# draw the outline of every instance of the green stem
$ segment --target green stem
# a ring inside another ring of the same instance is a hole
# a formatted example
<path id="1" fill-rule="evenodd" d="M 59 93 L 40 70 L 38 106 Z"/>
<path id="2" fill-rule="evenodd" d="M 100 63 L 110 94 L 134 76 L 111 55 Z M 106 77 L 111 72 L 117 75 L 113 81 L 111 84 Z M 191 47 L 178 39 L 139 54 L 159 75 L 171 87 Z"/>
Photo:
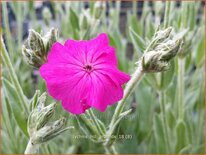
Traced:
<path id="1" fill-rule="evenodd" d="M 166 151 L 168 154 L 170 150 L 169 137 L 169 132 L 166 116 L 165 104 L 166 104 L 165 100 L 166 94 L 165 95 L 165 90 L 162 89 L 163 85 L 164 75 L 164 73 L 160 73 L 160 90 L 159 94 L 160 102 L 160 106 L 162 114 L 162 121 L 164 138 L 166 145 Z M 170 1 L 166 1 L 165 3 L 165 7 L 164 22 L 164 28 L 166 29 L 169 25 L 169 20 L 170 6 L 171 2 Z"/>
<path id="2" fill-rule="evenodd" d="M 3 39 L 1 36 L 1 46 L 0 46 L 2 50 L 2 56 L 3 60 L 7 67 L 10 75 L 10 79 L 11 78 L 16 90 L 18 96 L 20 101 L 21 102 L 24 109 L 27 114 L 28 114 L 27 98 L 26 98 L 20 85 L 17 77 L 13 67 L 10 60 L 8 53 L 8 52 L 5 47 L 5 45 L 3 41 Z"/>
<path id="3" fill-rule="evenodd" d="M 163 129 L 164 138 L 166 145 L 166 152 L 169 153 L 170 149 L 169 138 L 169 134 L 168 130 L 169 131 L 166 117 L 165 102 L 166 104 L 165 99 L 165 91 L 161 90 L 159 93 L 160 101 L 160 107 L 162 115 L 162 119 Z"/>
<path id="4" fill-rule="evenodd" d="M 142 69 L 142 66 L 140 65 L 139 64 L 131 79 L 126 86 L 124 93 L 124 98 L 123 96 L 122 100 L 120 100 L 115 110 L 115 112 L 112 118 L 112 120 L 110 126 L 114 126 L 113 125 L 123 110 L 123 109 L 125 105 L 124 102 L 125 104 L 126 99 L 130 96 L 134 89 L 137 85 L 140 80 L 141 80 L 144 73 Z"/>
<path id="5" fill-rule="evenodd" d="M 82 120 L 80 121 L 84 123 L 84 124 L 91 133 L 98 136 L 102 136 L 100 135 L 99 134 L 99 133 L 95 127 L 93 125 L 85 116 L 86 115 L 79 115 L 76 117 L 80 120 Z"/>
<path id="6" fill-rule="evenodd" d="M 96 117 L 91 109 L 90 110 L 89 108 L 88 113 L 96 127 L 99 133 L 99 134 L 103 136 L 104 135 L 104 131 L 102 130 Z"/>
<path id="7" fill-rule="evenodd" d="M 112 131 L 111 133 L 111 129 L 112 130 L 115 123 L 119 117 L 124 108 L 126 99 L 130 96 L 137 85 L 142 78 L 143 74 L 144 74 L 141 64 L 139 64 L 131 79 L 126 86 L 122 100 L 118 101 L 120 102 L 118 103 L 113 116 L 109 126 L 109 130 L 107 132 L 107 136 L 108 140 L 107 140 L 105 145 L 108 145 L 110 143 Z"/>
<path id="8" fill-rule="evenodd" d="M 178 79 L 177 84 L 178 94 L 177 99 L 178 97 L 178 113 L 179 119 L 183 120 L 184 118 L 184 81 L 185 65 L 185 59 L 183 58 L 178 58 L 178 76 L 177 74 L 178 78 L 177 76 Z"/>
<path id="9" fill-rule="evenodd" d="M 37 145 L 32 144 L 30 140 L 29 141 L 28 143 L 25 151 L 24 154 L 34 154 L 38 153 L 39 147 L 39 145 L 35 144 Z"/>
<path id="10" fill-rule="evenodd" d="M 4 23 L 5 25 L 5 35 L 8 46 L 9 51 L 13 51 L 13 40 L 11 36 L 11 33 L 9 28 L 8 13 L 6 6 L 6 2 L 2 3 L 2 10 L 4 11 L 2 11 Z"/>
<path id="11" fill-rule="evenodd" d="M 22 40 L 22 33 L 23 35 L 22 30 L 22 26 L 23 20 L 22 19 L 23 15 L 22 12 L 22 8 L 20 7 L 22 7 L 21 3 L 17 3 L 17 10 L 16 14 L 17 16 L 16 15 L 17 19 L 17 23 L 18 37 L 18 46 L 21 46 Z"/>
<path id="12" fill-rule="evenodd" d="M 104 146 L 105 152 L 107 154 L 117 154 L 117 153 L 114 146 Z"/>
<path id="13" fill-rule="evenodd" d="M 169 24 L 169 20 L 170 6 L 171 2 L 170 1 L 166 1 L 165 4 L 165 8 L 164 21 L 164 28 L 167 28 Z"/>
<path id="14" fill-rule="evenodd" d="M 133 9 L 132 7 L 133 14 L 136 18 L 137 14 L 137 1 L 132 1 L 132 5 Z"/>

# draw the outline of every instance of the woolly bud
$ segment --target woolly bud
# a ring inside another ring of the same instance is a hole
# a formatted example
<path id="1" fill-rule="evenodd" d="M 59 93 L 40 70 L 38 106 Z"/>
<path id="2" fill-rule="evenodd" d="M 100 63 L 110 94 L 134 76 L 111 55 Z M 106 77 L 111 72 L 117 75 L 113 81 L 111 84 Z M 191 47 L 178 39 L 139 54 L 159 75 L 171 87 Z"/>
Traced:
<path id="1" fill-rule="evenodd" d="M 66 119 L 64 118 L 62 118 L 58 120 L 53 122 L 49 122 L 55 111 L 56 104 L 54 103 L 51 104 L 45 107 L 46 97 L 47 93 L 43 93 L 38 99 L 37 103 L 32 112 L 30 113 L 27 124 L 28 134 L 29 132 L 30 140 L 32 145 L 39 144 L 40 144 L 49 140 L 57 136 L 63 132 L 69 129 L 74 128 L 72 127 L 67 127 L 63 129 L 62 130 L 63 127 L 66 123 Z"/>
<path id="2" fill-rule="evenodd" d="M 153 38 L 149 47 L 146 51 L 147 52 L 154 49 L 154 48 L 158 46 L 158 44 L 162 43 L 163 42 L 168 39 L 169 39 L 170 35 L 172 31 L 172 27 L 168 27 L 168 28 L 163 30 L 159 30 L 159 28 L 157 29 L 155 33 Z"/>
<path id="3" fill-rule="evenodd" d="M 94 15 L 95 19 L 99 19 L 100 18 L 105 7 L 105 3 L 100 1 L 97 1 L 94 5 Z"/>
<path id="4" fill-rule="evenodd" d="M 46 25 L 49 25 L 49 23 L 52 17 L 51 13 L 48 7 L 44 7 L 42 13 L 43 19 Z"/>
<path id="5" fill-rule="evenodd" d="M 38 68 L 47 61 L 47 56 L 50 49 L 53 43 L 56 42 L 58 35 L 58 33 L 56 29 L 53 28 L 43 37 L 37 32 L 33 30 L 29 30 L 29 34 L 28 38 L 25 43 L 22 47 L 22 53 L 26 60 L 28 64 L 29 64 L 34 67 Z"/>
<path id="6" fill-rule="evenodd" d="M 180 40 L 175 40 L 177 41 L 171 40 L 165 43 L 160 44 L 156 49 L 145 53 L 139 63 L 141 63 L 138 65 L 142 65 L 143 71 L 146 72 L 159 72 L 164 71 L 168 69 L 169 69 L 169 61 L 174 57 L 175 57 L 181 46 L 182 41 Z"/>
<path id="7" fill-rule="evenodd" d="M 31 138 L 32 143 L 35 144 L 43 143 L 59 135 L 58 132 L 60 132 L 62 128 L 65 124 L 66 123 L 66 119 L 64 118 L 62 118 L 45 126 L 36 132 Z"/>

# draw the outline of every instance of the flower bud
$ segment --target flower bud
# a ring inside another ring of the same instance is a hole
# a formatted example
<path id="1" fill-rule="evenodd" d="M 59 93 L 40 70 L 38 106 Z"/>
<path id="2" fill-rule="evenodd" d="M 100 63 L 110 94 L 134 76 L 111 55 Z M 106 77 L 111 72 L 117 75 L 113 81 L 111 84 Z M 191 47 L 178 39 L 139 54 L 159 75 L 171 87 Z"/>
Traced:
<path id="1" fill-rule="evenodd" d="M 159 28 L 157 29 L 153 38 L 149 47 L 146 51 L 147 52 L 154 49 L 154 48 L 158 46 L 158 44 L 162 43 L 163 42 L 168 39 L 169 39 L 170 35 L 172 31 L 172 27 L 168 27 L 168 28 L 163 30 L 159 30 Z"/>
<path id="2" fill-rule="evenodd" d="M 150 51 L 146 53 L 145 53 L 141 60 L 141 64 L 144 72 L 159 72 L 167 70 L 169 67 L 168 63 L 165 61 L 161 61 L 160 58 L 161 60 L 161 56 L 163 52 L 161 51 Z"/>
<path id="3" fill-rule="evenodd" d="M 50 119 L 54 113 L 55 107 L 55 103 L 51 104 L 41 109 L 36 109 L 33 111 L 31 113 L 28 120 L 28 129 L 29 135 L 31 135 L 36 131 L 43 127 L 46 123 L 48 123 Z"/>
<path id="4" fill-rule="evenodd" d="M 37 32 L 33 30 L 29 30 L 29 34 L 28 38 L 25 43 L 22 47 L 22 53 L 26 60 L 28 64 L 29 64 L 34 67 L 38 68 L 47 61 L 47 56 L 50 49 L 50 48 L 55 41 L 56 43 L 57 37 L 57 30 L 53 28 L 43 37 Z"/>
<path id="5" fill-rule="evenodd" d="M 163 43 L 158 46 L 157 46 L 156 50 L 158 51 L 159 50 L 165 51 L 162 55 L 162 56 L 161 60 L 166 61 L 170 61 L 168 60 L 172 59 L 175 55 L 176 57 L 177 51 L 178 53 L 182 45 L 182 41 L 180 40 L 170 40 L 165 43 Z"/>
<path id="6" fill-rule="evenodd" d="M 58 30 L 54 28 L 51 28 L 49 32 L 43 37 L 43 39 L 45 43 L 46 52 L 48 53 L 49 52 L 52 45 L 52 44 L 56 42 L 58 37 Z"/>
<path id="7" fill-rule="evenodd" d="M 169 62 L 172 58 L 176 56 L 176 55 L 180 49 L 182 44 L 182 41 L 180 40 L 170 40 L 165 43 L 163 43 L 156 47 L 155 50 L 150 51 L 145 53 L 142 58 L 141 60 L 141 64 L 144 71 L 145 72 L 159 72 L 164 71 L 168 69 L 169 69 Z"/>
<path id="8" fill-rule="evenodd" d="M 163 30 L 159 30 L 155 33 L 154 37 L 156 41 L 157 39 L 157 42 L 161 42 L 165 40 L 170 36 L 172 29 L 172 27 L 169 27 Z"/>
<path id="9" fill-rule="evenodd" d="M 45 107 L 45 103 L 47 98 L 47 94 L 45 91 L 38 99 L 38 101 L 36 105 L 36 108 L 41 109 Z"/>
<path id="10" fill-rule="evenodd" d="M 62 118 L 45 126 L 36 132 L 31 138 L 32 143 L 34 144 L 43 143 L 57 136 L 58 134 L 59 136 L 58 132 L 62 130 L 59 130 L 65 125 L 66 121 L 66 119 L 64 118 Z"/>
<path id="11" fill-rule="evenodd" d="M 100 18 L 105 7 L 105 3 L 100 1 L 97 1 L 94 5 L 94 15 L 95 19 L 99 19 Z"/>
<path id="12" fill-rule="evenodd" d="M 51 104 L 46 107 L 42 109 L 38 112 L 36 113 L 40 113 L 39 114 L 37 121 L 36 128 L 38 130 L 44 126 L 50 119 L 52 116 L 53 116 L 56 105 L 57 104 L 53 103 Z"/>
<path id="13" fill-rule="evenodd" d="M 44 7 L 42 13 L 43 19 L 46 25 L 49 25 L 49 23 L 52 17 L 51 13 L 48 7 Z"/>
<path id="14" fill-rule="evenodd" d="M 89 24 L 87 20 L 87 17 L 84 15 L 83 14 L 81 21 L 81 28 L 86 30 L 88 28 Z"/>
<path id="15" fill-rule="evenodd" d="M 33 110 L 30 114 L 28 119 L 27 126 L 28 131 L 30 138 L 30 140 L 33 145 L 38 144 L 40 144 L 49 140 L 57 136 L 63 132 L 69 129 L 74 128 L 72 127 L 67 127 L 63 129 L 62 128 L 66 123 L 66 119 L 64 118 L 62 118 L 58 120 L 53 122 L 49 122 L 55 111 L 55 107 L 56 105 L 57 104 L 53 103 L 45 107 L 44 105 L 45 105 L 47 95 L 48 94 L 44 93 L 38 98 L 36 105 L 35 105 Z"/>
<path id="16" fill-rule="evenodd" d="M 31 50 L 33 50 L 35 52 L 44 51 L 44 45 L 41 35 L 37 32 L 31 29 L 30 31 L 29 29 L 28 44 Z"/>

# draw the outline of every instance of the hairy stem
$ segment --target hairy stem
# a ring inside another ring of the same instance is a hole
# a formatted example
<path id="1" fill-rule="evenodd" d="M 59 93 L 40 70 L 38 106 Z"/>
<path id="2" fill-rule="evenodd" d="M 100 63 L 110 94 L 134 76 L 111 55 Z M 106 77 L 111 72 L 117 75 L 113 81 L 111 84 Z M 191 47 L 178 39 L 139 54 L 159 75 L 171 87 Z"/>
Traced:
<path id="1" fill-rule="evenodd" d="M 9 57 L 8 52 L 6 49 L 5 45 L 3 41 L 3 39 L 1 36 L 1 46 L 0 46 L 2 50 L 2 57 L 5 64 L 8 69 L 10 76 L 11 80 L 12 78 L 12 83 L 13 83 L 15 88 L 20 101 L 21 101 L 22 104 L 21 104 L 23 107 L 26 113 L 28 114 L 28 111 L 27 100 L 20 85 L 16 74 L 12 65 Z"/>
<path id="2" fill-rule="evenodd" d="M 117 153 L 114 146 L 104 146 L 105 152 L 107 154 L 117 154 Z"/>
<path id="3" fill-rule="evenodd" d="M 167 4 L 165 4 L 165 8 L 164 21 L 164 28 L 167 28 L 169 24 L 169 20 L 170 6 L 171 2 L 169 1 L 164 2 Z"/>
<path id="4" fill-rule="evenodd" d="M 124 95 L 122 99 L 122 100 L 118 101 L 120 102 L 118 103 L 113 116 L 109 126 L 109 129 L 106 134 L 108 139 L 106 140 L 105 145 L 108 145 L 110 143 L 112 131 L 111 133 L 111 129 L 112 130 L 115 123 L 119 117 L 124 108 L 126 99 L 129 97 L 139 82 L 141 80 L 144 73 L 142 68 L 141 64 L 139 64 L 131 79 L 126 86 L 125 90 L 124 91 Z"/>
<path id="5" fill-rule="evenodd" d="M 91 109 L 90 110 L 89 108 L 88 113 L 91 118 L 99 133 L 99 134 L 103 136 L 104 135 L 104 131 L 102 130 L 96 117 Z"/>
<path id="6" fill-rule="evenodd" d="M 183 58 L 178 58 L 178 76 L 177 74 L 178 78 L 177 76 L 178 79 L 177 84 L 178 94 L 177 99 L 178 97 L 178 113 L 179 119 L 183 120 L 184 118 L 184 81 L 185 65 L 185 59 Z"/>
<path id="7" fill-rule="evenodd" d="M 2 3 L 2 13 L 3 17 L 2 17 L 4 21 L 5 27 L 4 25 L 5 32 L 5 36 L 8 46 L 9 51 L 13 51 L 13 41 L 10 30 L 9 26 L 8 15 L 8 11 L 6 7 L 7 7 L 6 4 L 6 2 Z"/>
<path id="8" fill-rule="evenodd" d="M 165 103 L 166 105 L 165 98 L 165 91 L 161 91 L 159 92 L 160 102 L 160 107 L 162 114 L 162 118 L 163 130 L 164 138 L 166 145 L 166 151 L 168 154 L 170 149 L 169 138 L 169 134 L 168 130 L 169 131 L 166 117 Z"/>
<path id="9" fill-rule="evenodd" d="M 162 116 L 162 121 L 164 138 L 166 145 L 166 152 L 168 153 L 170 151 L 169 136 L 169 132 L 168 125 L 166 117 L 165 103 L 166 105 L 165 98 L 166 96 L 165 91 L 166 90 L 162 89 L 163 85 L 164 75 L 164 73 L 160 73 L 160 86 L 161 90 L 159 92 L 160 108 L 161 108 Z M 165 4 L 164 22 L 164 23 L 163 27 L 166 28 L 169 26 L 169 20 L 170 6 L 171 2 L 170 1 L 166 1 Z"/>
<path id="10" fill-rule="evenodd" d="M 37 145 L 32 144 L 30 140 L 29 141 L 28 143 L 25 151 L 24 154 L 37 154 L 39 149 L 39 145 L 35 144 Z"/>

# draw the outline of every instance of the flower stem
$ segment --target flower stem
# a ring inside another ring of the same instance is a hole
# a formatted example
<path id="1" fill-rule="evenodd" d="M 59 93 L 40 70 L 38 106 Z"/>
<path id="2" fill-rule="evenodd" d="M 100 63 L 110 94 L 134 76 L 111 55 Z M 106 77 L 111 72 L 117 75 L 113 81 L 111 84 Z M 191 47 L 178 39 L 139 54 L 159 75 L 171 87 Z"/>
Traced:
<path id="1" fill-rule="evenodd" d="M 166 145 L 166 152 L 168 153 L 170 149 L 169 139 L 168 126 L 166 118 L 165 103 L 165 91 L 161 90 L 159 93 L 160 101 L 160 107 L 162 114 L 162 118 L 163 130 L 164 138 Z"/>
<path id="2" fill-rule="evenodd" d="M 105 152 L 107 154 L 117 154 L 117 153 L 114 146 L 104 146 Z"/>
<path id="3" fill-rule="evenodd" d="M 110 143 L 112 131 L 111 133 L 111 129 L 112 130 L 115 123 L 118 118 L 123 110 L 123 107 L 124 109 L 126 99 L 129 97 L 137 85 L 140 80 L 141 80 L 144 73 L 142 67 L 142 66 L 143 65 L 139 64 L 131 79 L 126 86 L 122 100 L 120 100 L 116 108 L 113 116 L 109 126 L 109 130 L 107 132 L 107 136 L 108 138 L 106 142 L 105 141 L 105 145 L 108 145 Z"/>
<path id="4" fill-rule="evenodd" d="M 171 2 L 170 1 L 166 1 L 165 4 L 165 8 L 164 21 L 164 28 L 167 28 L 169 24 L 169 20 L 170 6 Z"/>
<path id="5" fill-rule="evenodd" d="M 183 120 L 184 118 L 184 81 L 185 65 L 185 59 L 183 58 L 178 58 L 178 76 L 177 74 L 178 78 L 177 76 L 178 79 L 177 84 L 178 94 L 177 99 L 178 97 L 178 113 L 179 119 Z"/>
<path id="6" fill-rule="evenodd" d="M 29 141 L 28 143 L 25 151 L 24 154 L 34 154 L 38 153 L 39 147 L 39 145 L 37 144 L 33 145 L 35 144 L 32 144 L 30 140 Z"/>
<path id="7" fill-rule="evenodd" d="M 4 19 L 5 29 L 5 36 L 8 46 L 9 51 L 13 51 L 13 41 L 9 27 L 8 15 L 8 11 L 6 7 L 8 7 L 6 5 L 6 1 L 5 3 L 2 3 L 2 13 L 3 17 L 2 18 Z"/>
<path id="8" fill-rule="evenodd" d="M 169 137 L 169 133 L 167 132 L 169 132 L 166 116 L 165 103 L 166 105 L 165 98 L 166 96 L 165 91 L 166 90 L 162 89 L 163 85 L 164 75 L 164 73 L 160 73 L 160 82 L 161 88 L 159 92 L 160 107 L 162 114 L 162 121 L 164 138 L 166 145 L 166 152 L 167 154 L 170 150 Z M 165 4 L 164 22 L 164 23 L 163 27 L 166 28 L 169 26 L 169 20 L 170 6 L 171 2 L 170 1 L 166 1 Z"/>
<path id="9" fill-rule="evenodd" d="M 99 133 L 99 134 L 103 136 L 104 135 L 104 131 L 102 130 L 96 117 L 91 109 L 90 110 L 89 108 L 88 113 L 91 118 Z"/>
<path id="10" fill-rule="evenodd" d="M 3 41 L 3 39 L 1 36 L 1 46 L 0 46 L 2 50 L 2 56 L 3 60 L 7 67 L 10 75 L 10 79 L 11 78 L 16 90 L 18 96 L 20 101 L 21 101 L 22 109 L 23 107 L 25 111 L 28 115 L 28 111 L 27 100 L 20 85 L 16 74 L 12 65 L 9 57 L 8 52 L 6 49 L 5 45 Z"/>

